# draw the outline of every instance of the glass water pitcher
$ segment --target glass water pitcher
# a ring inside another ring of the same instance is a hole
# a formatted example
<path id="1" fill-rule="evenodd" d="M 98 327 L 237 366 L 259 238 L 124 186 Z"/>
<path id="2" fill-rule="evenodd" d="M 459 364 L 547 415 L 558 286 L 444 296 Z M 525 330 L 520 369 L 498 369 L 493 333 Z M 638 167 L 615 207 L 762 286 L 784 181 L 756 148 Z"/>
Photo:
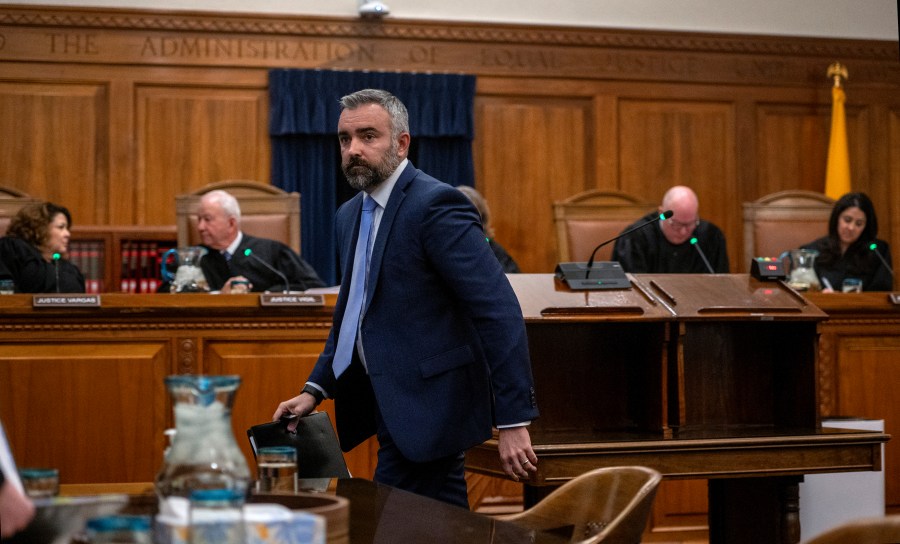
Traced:
<path id="1" fill-rule="evenodd" d="M 805 249 L 795 249 L 790 252 L 791 269 L 788 281 L 788 285 L 799 291 L 817 291 L 821 290 L 820 282 L 814 268 L 815 260 L 818 255 L 818 251 Z"/>
<path id="2" fill-rule="evenodd" d="M 166 378 L 165 383 L 173 399 L 176 433 L 156 480 L 156 489 L 160 500 L 175 496 L 189 498 L 193 491 L 204 489 L 227 489 L 245 495 L 251 480 L 250 473 L 246 460 L 235 439 L 232 428 L 231 415 L 235 394 L 240 384 L 240 377 L 235 375 L 173 375 Z"/>
<path id="3" fill-rule="evenodd" d="M 163 256 L 161 262 L 161 275 L 164 280 L 170 282 L 170 293 L 210 292 L 210 288 L 200 266 L 200 260 L 207 252 L 206 248 L 199 246 L 192 246 L 168 250 Z M 177 256 L 177 267 L 174 274 L 167 269 L 167 263 L 171 255 Z"/>

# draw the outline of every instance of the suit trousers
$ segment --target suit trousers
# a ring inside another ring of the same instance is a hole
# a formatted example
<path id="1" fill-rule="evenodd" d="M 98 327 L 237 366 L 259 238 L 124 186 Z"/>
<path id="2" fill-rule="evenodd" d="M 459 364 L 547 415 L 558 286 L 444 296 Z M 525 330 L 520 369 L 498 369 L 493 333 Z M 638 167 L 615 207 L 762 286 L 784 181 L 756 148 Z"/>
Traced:
<path id="1" fill-rule="evenodd" d="M 468 509 L 469 505 L 464 470 L 465 456 L 464 452 L 422 463 L 415 462 L 407 459 L 397 447 L 386 426 L 376 404 L 377 437 L 379 442 L 378 459 L 374 481 Z"/>

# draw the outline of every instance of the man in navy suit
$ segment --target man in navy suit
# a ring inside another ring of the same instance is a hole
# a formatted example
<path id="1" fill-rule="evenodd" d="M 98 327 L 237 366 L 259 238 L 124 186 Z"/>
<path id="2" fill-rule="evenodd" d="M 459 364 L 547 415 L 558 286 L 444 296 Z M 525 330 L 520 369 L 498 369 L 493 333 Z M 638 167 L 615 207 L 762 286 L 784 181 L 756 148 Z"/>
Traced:
<path id="1" fill-rule="evenodd" d="M 308 414 L 325 398 L 335 399 L 336 424 L 343 451 L 348 451 L 375 433 L 380 443 L 374 480 L 468 508 L 464 470 L 464 451 L 490 438 L 492 426 L 499 428 L 499 451 L 503 470 L 516 480 L 530 477 L 537 461 L 526 425 L 538 416 L 524 324 L 518 300 L 485 238 L 477 211 L 460 191 L 419 171 L 407 159 L 410 141 L 407 108 L 395 97 L 386 91 L 367 89 L 343 97 L 338 128 L 343 170 L 351 186 L 361 192 L 338 209 L 336 221 L 342 279 L 329 338 L 301 394 L 280 404 L 273 417 Z M 359 280 L 362 303 L 354 313 L 354 280 Z M 371 229 L 360 229 L 369 221 L 364 214 L 371 214 Z M 369 242 L 357 248 L 358 236 Z"/>

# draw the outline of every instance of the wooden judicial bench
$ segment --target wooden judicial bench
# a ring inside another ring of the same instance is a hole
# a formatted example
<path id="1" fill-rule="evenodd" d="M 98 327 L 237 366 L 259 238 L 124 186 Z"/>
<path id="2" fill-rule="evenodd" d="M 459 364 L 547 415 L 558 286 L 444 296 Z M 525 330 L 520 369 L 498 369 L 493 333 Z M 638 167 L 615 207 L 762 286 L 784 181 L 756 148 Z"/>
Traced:
<path id="1" fill-rule="evenodd" d="M 821 428 L 817 402 L 817 331 L 826 314 L 781 283 L 760 282 L 745 275 L 641 275 L 633 275 L 630 290 L 572 291 L 549 275 L 510 276 L 525 315 L 541 417 L 529 427 L 539 461 L 537 474 L 526 484 L 526 504 L 532 503 L 562 483 L 593 467 L 636 464 L 652 467 L 671 479 L 708 478 L 710 542 L 742 543 L 775 542 L 800 542 L 798 485 L 804 474 L 881 469 L 881 446 L 889 437 L 882 433 Z M 467 469 L 487 475 L 502 476 L 494 439 L 468 453 Z"/>
<path id="2" fill-rule="evenodd" d="M 298 393 L 324 345 L 330 327 L 335 295 L 325 295 L 323 306 L 261 306 L 259 295 L 157 294 L 151 295 L 101 294 L 101 307 L 69 308 L 33 308 L 32 295 L 8 295 L 0 297 L 0 412 L 19 465 L 59 467 L 61 484 L 153 481 L 161 465 L 166 442 L 163 430 L 174 426 L 170 397 L 163 382 L 166 375 L 182 373 L 238 374 L 243 379 L 236 396 L 232 417 L 234 433 L 248 460 L 253 458 L 245 432 L 251 425 L 269 421 L 278 403 Z M 375 456 L 367 443 L 346 456 L 351 473 L 365 478 L 373 473 Z M 326 400 L 321 409 L 332 411 L 333 403 Z"/>
<path id="3" fill-rule="evenodd" d="M 801 297 L 777 283 L 761 283 L 744 275 L 698 276 L 635 275 L 631 290 L 572 292 L 548 275 L 510 275 L 526 319 L 541 416 L 530 428 L 540 461 L 537 476 L 526 485 L 526 503 L 533 502 L 564 481 L 597 466 L 636 464 L 657 468 L 669 480 L 708 479 L 710 538 L 712 542 L 798 542 L 797 483 L 808 473 L 880 469 L 880 448 L 888 434 L 820 428 L 823 407 L 838 408 L 839 389 L 854 378 L 836 375 L 857 371 L 837 361 L 873 331 L 884 336 L 871 347 L 891 345 L 900 353 L 897 337 L 900 319 L 884 293 L 851 295 L 866 305 L 852 311 L 852 299 Z M 102 294 L 100 308 L 34 308 L 31 295 L 0 296 L 0 413 L 20 466 L 57 466 L 64 485 L 153 481 L 166 445 L 163 430 L 173 426 L 170 400 L 162 379 L 172 373 L 240 374 L 242 379 L 233 411 L 233 429 L 248 459 L 252 459 L 244 434 L 246 427 L 269 419 L 278 402 L 295 395 L 314 364 L 328 334 L 335 297 L 327 294 L 323 306 L 299 307 L 260 306 L 259 295 L 148 295 Z M 469 451 L 467 469 L 481 475 L 500 476 L 495 441 Z M 375 446 L 371 441 L 346 455 L 353 476 L 372 477 Z M 841 316 L 827 321 L 817 304 Z M 839 345 L 831 356 L 822 351 Z M 823 361 L 836 368 L 823 371 Z"/>

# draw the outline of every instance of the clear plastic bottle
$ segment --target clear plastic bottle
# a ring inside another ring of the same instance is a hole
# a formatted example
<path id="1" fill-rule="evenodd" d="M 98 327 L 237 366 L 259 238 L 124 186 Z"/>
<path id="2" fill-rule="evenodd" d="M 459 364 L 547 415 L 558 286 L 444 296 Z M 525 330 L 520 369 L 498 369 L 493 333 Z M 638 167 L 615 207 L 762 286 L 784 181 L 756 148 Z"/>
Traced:
<path id="1" fill-rule="evenodd" d="M 90 519 L 87 523 L 87 533 L 88 541 L 92 544 L 153 544 L 150 516 L 135 516 L 117 515 Z"/>

